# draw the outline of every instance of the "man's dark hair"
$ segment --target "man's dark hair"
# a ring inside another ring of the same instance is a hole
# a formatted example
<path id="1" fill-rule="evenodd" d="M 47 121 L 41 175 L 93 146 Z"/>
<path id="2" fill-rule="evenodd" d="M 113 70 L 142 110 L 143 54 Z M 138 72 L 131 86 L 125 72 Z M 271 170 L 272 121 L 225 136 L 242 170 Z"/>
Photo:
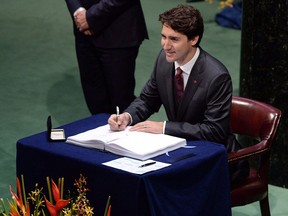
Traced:
<path id="1" fill-rule="evenodd" d="M 199 46 L 201 40 L 203 35 L 204 29 L 203 19 L 199 11 L 193 7 L 188 5 L 180 5 L 167 11 L 159 15 L 159 20 L 164 26 L 164 24 L 170 26 L 173 30 L 182 34 L 186 35 L 189 40 L 193 39 L 195 36 L 199 36 L 199 39 L 196 45 L 197 46 Z"/>

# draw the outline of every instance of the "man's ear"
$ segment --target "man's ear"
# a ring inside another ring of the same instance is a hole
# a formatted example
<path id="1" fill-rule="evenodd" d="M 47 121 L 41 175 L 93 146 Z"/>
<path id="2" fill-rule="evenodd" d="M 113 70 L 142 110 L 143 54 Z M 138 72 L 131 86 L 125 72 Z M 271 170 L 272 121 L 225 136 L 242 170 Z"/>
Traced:
<path id="1" fill-rule="evenodd" d="M 195 36 L 195 37 L 190 40 L 192 41 L 190 41 L 192 46 L 195 46 L 197 43 L 199 39 L 199 36 Z"/>

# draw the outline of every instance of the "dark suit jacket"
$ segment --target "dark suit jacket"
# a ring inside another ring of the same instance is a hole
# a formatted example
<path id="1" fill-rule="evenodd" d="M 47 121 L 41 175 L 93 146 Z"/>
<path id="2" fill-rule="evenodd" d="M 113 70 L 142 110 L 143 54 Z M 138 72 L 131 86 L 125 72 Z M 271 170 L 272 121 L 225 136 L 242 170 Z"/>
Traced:
<path id="1" fill-rule="evenodd" d="M 223 64 L 200 48 L 200 54 L 192 70 L 186 86 L 182 101 L 177 112 L 175 108 L 173 79 L 174 77 L 174 63 L 170 63 L 166 61 L 165 53 L 162 49 L 157 59 L 151 77 L 146 84 L 140 95 L 126 110 L 132 116 L 134 124 L 147 119 L 155 112 L 157 112 L 162 104 L 163 104 L 169 121 L 166 122 L 165 133 L 176 136 L 185 138 L 189 140 L 207 140 L 224 144 L 231 150 L 233 143 L 229 141 L 232 135 L 230 127 L 230 111 L 232 96 L 232 82 L 229 73 Z"/>
<path id="2" fill-rule="evenodd" d="M 87 10 L 86 15 L 87 21 L 93 34 L 93 42 L 96 47 L 103 48 L 122 48 L 126 47 L 139 46 L 144 39 L 148 39 L 148 35 L 147 31 L 144 17 L 141 5 L 140 0 L 65 0 L 70 13 L 72 17 L 74 12 L 80 7 L 83 7 Z M 80 34 L 74 24 L 74 33 L 76 36 Z"/>

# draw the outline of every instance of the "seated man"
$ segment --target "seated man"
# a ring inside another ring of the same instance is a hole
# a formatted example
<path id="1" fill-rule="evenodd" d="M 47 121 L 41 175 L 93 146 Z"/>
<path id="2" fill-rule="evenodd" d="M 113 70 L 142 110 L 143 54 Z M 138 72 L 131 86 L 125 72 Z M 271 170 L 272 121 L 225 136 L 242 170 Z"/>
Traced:
<path id="1" fill-rule="evenodd" d="M 239 145 L 236 141 L 230 127 L 230 112 L 232 96 L 232 82 L 228 71 L 224 65 L 201 48 L 199 45 L 201 41 L 204 29 L 203 20 L 199 11 L 193 7 L 180 5 L 159 15 L 159 19 L 162 23 L 161 40 L 162 49 L 157 59 L 151 76 L 144 87 L 139 97 L 134 100 L 126 110 L 120 116 L 111 115 L 108 122 L 112 130 L 123 130 L 129 125 L 134 125 L 130 130 L 154 133 L 163 133 L 192 140 L 206 140 L 224 144 L 229 152 L 239 149 Z M 159 111 L 162 104 L 164 107 L 169 121 L 158 122 L 146 120 L 153 114 Z M 238 172 L 237 177 L 248 173 Z"/>

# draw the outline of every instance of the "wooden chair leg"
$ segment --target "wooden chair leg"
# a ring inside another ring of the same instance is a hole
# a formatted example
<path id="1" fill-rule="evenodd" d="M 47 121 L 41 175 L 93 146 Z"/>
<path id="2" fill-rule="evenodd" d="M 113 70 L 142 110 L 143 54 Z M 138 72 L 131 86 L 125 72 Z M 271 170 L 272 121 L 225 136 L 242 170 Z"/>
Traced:
<path id="1" fill-rule="evenodd" d="M 265 198 L 259 201 L 260 203 L 261 215 L 264 216 L 271 216 L 270 211 L 269 203 L 268 194 Z"/>

